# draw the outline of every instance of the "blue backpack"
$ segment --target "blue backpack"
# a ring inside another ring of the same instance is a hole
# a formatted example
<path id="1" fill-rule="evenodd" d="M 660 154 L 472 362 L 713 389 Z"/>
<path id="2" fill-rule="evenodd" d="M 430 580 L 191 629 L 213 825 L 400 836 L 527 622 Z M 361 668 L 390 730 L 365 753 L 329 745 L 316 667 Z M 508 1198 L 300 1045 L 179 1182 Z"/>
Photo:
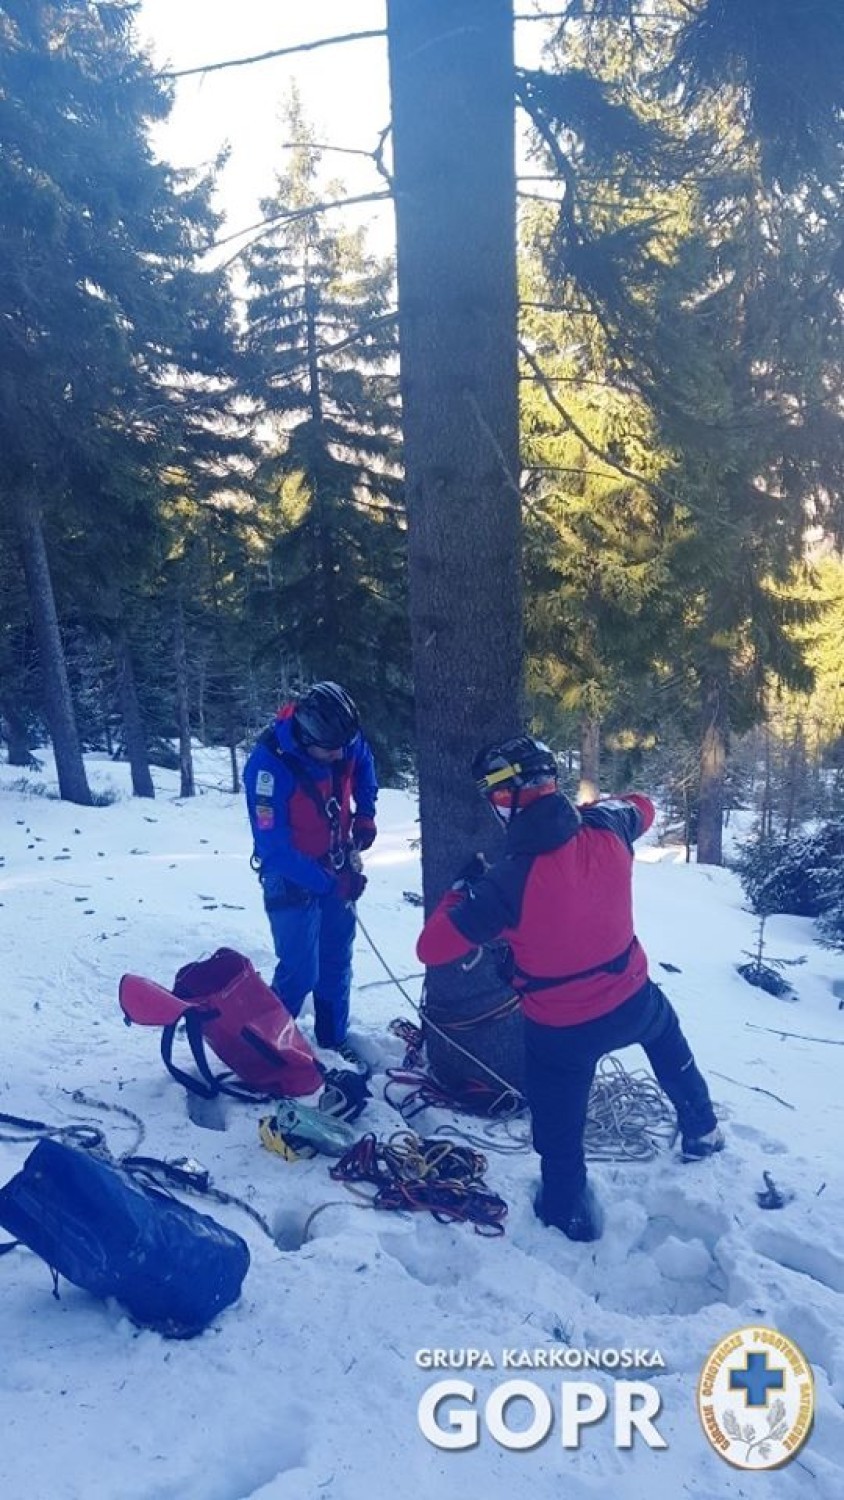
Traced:
<path id="1" fill-rule="evenodd" d="M 138 1181 L 116 1164 L 90 1152 L 47 1138 L 37 1143 L 20 1172 L 0 1190 L 0 1225 L 44 1259 L 52 1270 L 57 1287 L 59 1275 L 100 1298 L 114 1297 L 135 1322 L 170 1337 L 190 1337 L 202 1331 L 217 1313 L 237 1299 L 251 1258 L 245 1241 L 210 1217 L 196 1212 L 153 1183 Z"/>

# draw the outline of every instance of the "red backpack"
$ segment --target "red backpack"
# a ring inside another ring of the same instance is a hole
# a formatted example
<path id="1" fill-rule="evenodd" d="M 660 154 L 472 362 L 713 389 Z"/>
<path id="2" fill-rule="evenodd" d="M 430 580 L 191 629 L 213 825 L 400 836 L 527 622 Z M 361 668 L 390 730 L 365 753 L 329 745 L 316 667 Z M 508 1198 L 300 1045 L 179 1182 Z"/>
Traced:
<path id="1" fill-rule="evenodd" d="M 277 1096 L 302 1096 L 320 1089 L 324 1077 L 308 1043 L 278 997 L 256 972 L 250 961 L 234 950 L 222 947 L 206 960 L 191 963 L 178 971 L 171 991 L 141 976 L 126 974 L 120 981 L 119 1000 L 126 1023 L 162 1026 L 161 1055 L 170 1074 L 187 1089 L 208 1099 L 220 1093 L 251 1099 L 257 1094 Z M 180 1020 L 185 1022 L 187 1037 L 200 1079 L 179 1069 L 171 1060 L 175 1035 Z M 205 1054 L 204 1041 L 244 1086 L 229 1082 L 229 1074 L 213 1074 Z"/>

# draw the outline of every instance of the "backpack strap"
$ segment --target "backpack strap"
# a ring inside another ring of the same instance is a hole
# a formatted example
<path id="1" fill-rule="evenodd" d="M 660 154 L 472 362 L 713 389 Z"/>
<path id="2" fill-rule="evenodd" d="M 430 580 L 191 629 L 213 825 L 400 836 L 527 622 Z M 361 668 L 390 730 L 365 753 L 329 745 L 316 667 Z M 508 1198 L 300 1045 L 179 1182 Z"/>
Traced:
<path id="1" fill-rule="evenodd" d="M 173 1078 L 189 1092 L 206 1099 L 212 1099 L 221 1094 L 246 1102 L 263 1102 L 271 1098 L 267 1094 L 251 1089 L 245 1084 L 235 1085 L 227 1081 L 234 1076 L 229 1070 L 216 1074 L 212 1072 L 205 1050 L 202 1031 L 203 1021 L 213 1019 L 220 1015 L 218 1011 L 201 1011 L 197 1008 L 191 1008 L 186 1011 L 184 1018 L 187 1037 L 193 1059 L 201 1078 L 199 1079 L 177 1067 L 172 1060 L 173 1045 L 178 1022 L 171 1023 L 163 1029 L 161 1040 L 161 1054 L 166 1068 Z"/>

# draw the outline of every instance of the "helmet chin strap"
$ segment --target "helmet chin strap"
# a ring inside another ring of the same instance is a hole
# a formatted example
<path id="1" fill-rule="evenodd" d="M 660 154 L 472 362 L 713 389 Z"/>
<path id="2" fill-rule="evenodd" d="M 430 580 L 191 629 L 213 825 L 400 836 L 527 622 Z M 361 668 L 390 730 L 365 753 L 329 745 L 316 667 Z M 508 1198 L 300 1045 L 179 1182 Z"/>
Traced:
<path id="1" fill-rule="evenodd" d="M 520 795 L 520 787 L 515 787 L 512 791 L 509 804 L 499 804 L 490 798 L 490 805 L 496 817 L 505 829 L 509 826 L 510 821 L 519 809 Z"/>

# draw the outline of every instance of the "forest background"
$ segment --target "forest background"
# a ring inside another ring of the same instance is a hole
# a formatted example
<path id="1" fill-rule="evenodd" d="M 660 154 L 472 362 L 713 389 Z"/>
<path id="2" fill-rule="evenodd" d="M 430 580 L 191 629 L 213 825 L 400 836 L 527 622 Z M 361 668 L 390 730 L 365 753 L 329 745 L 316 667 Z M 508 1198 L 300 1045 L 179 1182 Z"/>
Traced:
<path id="1" fill-rule="evenodd" d="M 478 487 L 477 503 L 438 511 L 441 556 L 471 565 L 497 606 L 477 618 L 451 588 L 475 681 L 501 683 L 501 700 L 477 722 L 526 722 L 555 747 L 566 787 L 582 799 L 637 783 L 659 790 L 667 814 L 701 862 L 720 864 L 730 808 L 755 807 L 761 838 L 786 838 L 806 820 L 840 820 L 844 806 L 844 427 L 842 423 L 842 27 L 833 0 L 573 0 L 553 12 L 525 6 L 514 22 L 537 64 L 506 73 L 506 103 L 519 122 L 517 365 L 502 353 L 501 378 L 518 398 L 518 463 L 499 450 L 510 501 Z M 63 799 L 91 802 L 82 751 L 105 750 L 130 761 L 135 796 L 153 796 L 150 763 L 179 765 L 182 797 L 194 795 L 193 745 L 227 745 L 235 790 L 243 752 L 282 699 L 317 677 L 338 678 L 355 694 L 387 784 L 413 780 L 426 739 L 446 742 L 466 689 L 444 660 L 436 705 L 420 688 L 421 642 L 432 605 L 420 580 L 408 591 L 408 541 L 429 527 L 420 502 L 415 517 L 403 433 L 399 349 L 402 267 L 369 244 L 364 219 L 406 192 L 388 123 L 369 147 L 321 138 L 294 83 L 279 101 L 275 163 L 255 223 L 232 232 L 214 195 L 225 157 L 199 172 L 172 166 L 155 148 L 179 84 L 143 47 L 136 6 L 121 0 L 1 0 L 0 36 L 0 723 L 9 761 L 24 771 L 49 739 Z M 515 30 L 509 0 L 454 0 L 472 35 L 450 61 L 481 79 Z M 358 35 L 353 5 L 335 54 L 391 43 L 393 114 L 412 106 L 398 61 L 409 0 L 390 0 L 383 39 Z M 448 145 L 468 196 L 445 204 L 441 238 L 458 247 L 465 237 L 476 151 L 455 126 Z M 429 290 L 451 339 L 445 362 L 461 369 L 472 329 L 432 266 Z M 519 703 L 496 633 L 518 636 Z M 275 67 L 280 60 L 207 59 L 197 36 L 197 66 Z M 518 579 L 495 541 L 514 532 L 510 502 L 518 521 Z M 370 171 L 370 187 L 344 188 L 344 156 Z"/>

